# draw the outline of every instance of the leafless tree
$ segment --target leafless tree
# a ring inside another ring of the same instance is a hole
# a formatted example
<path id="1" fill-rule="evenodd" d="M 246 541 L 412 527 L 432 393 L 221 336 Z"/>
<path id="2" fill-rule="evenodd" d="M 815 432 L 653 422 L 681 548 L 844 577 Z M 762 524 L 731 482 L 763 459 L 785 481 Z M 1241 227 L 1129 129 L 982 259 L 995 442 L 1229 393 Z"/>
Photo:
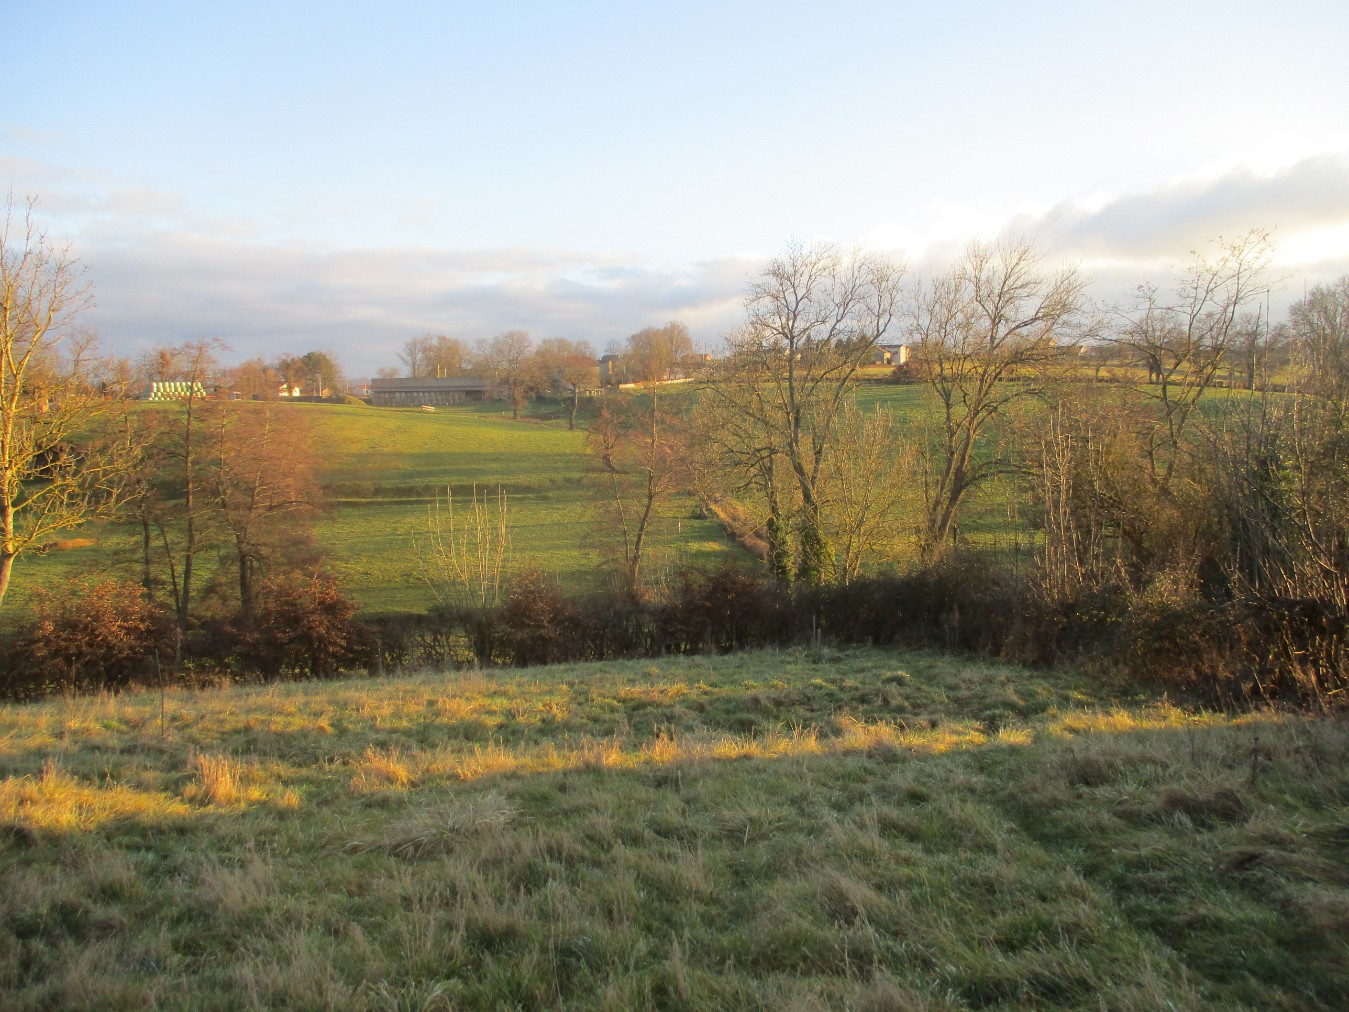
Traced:
<path id="1" fill-rule="evenodd" d="M 1196 251 L 1170 294 L 1151 284 L 1140 287 L 1133 305 L 1116 310 L 1116 341 L 1146 364 L 1150 375 L 1146 393 L 1152 404 L 1151 419 L 1145 424 L 1145 450 L 1150 484 L 1163 495 L 1171 487 L 1185 442 L 1185 434 L 1201 398 L 1213 382 L 1241 335 L 1242 310 L 1264 297 L 1269 285 L 1267 274 L 1275 250 L 1267 234 L 1254 229 L 1236 240 L 1216 240 L 1216 253 L 1210 258 Z"/>
<path id="2" fill-rule="evenodd" d="M 828 455 L 823 488 L 827 503 L 828 536 L 835 547 L 838 580 L 846 584 L 858 579 L 867 563 L 885 562 L 897 556 L 906 542 L 915 508 L 922 505 L 914 500 L 917 441 L 907 438 L 891 413 L 883 408 L 867 414 L 851 401 L 844 404 L 838 420 L 838 437 L 835 449 Z"/>
<path id="3" fill-rule="evenodd" d="M 117 442 L 101 444 L 88 436 L 113 402 L 98 391 L 100 363 L 95 359 L 95 338 L 75 325 L 79 314 L 90 305 L 90 290 L 82 268 L 67 249 L 52 242 L 34 219 L 34 202 L 17 209 L 9 199 L 0 228 L 0 438 L 0 604 L 7 592 L 16 559 L 29 550 L 42 550 L 53 535 L 113 509 L 118 497 L 122 459 Z"/>
<path id="4" fill-rule="evenodd" d="M 747 325 L 733 338 L 725 364 L 709 372 L 708 391 L 748 419 L 747 434 L 757 445 L 742 447 L 742 459 L 753 468 L 785 466 L 799 506 L 795 518 L 797 529 L 796 576 L 811 585 L 826 582 L 834 577 L 834 557 L 829 542 L 821 484 L 839 413 L 857 371 L 872 359 L 874 346 L 884 337 L 894 318 L 903 268 L 876 255 L 844 252 L 827 243 L 810 246 L 793 245 L 751 281 L 746 298 Z"/>
<path id="5" fill-rule="evenodd" d="M 645 328 L 629 337 L 623 354 L 625 373 L 631 380 L 648 384 L 661 382 L 679 376 L 694 351 L 688 328 L 678 321 L 672 321 L 663 326 Z"/>
<path id="6" fill-rule="evenodd" d="M 413 540 L 421 577 L 441 605 L 469 609 L 493 608 L 500 603 L 504 581 L 508 574 L 512 552 L 507 494 L 499 485 L 494 496 L 473 488 L 467 507 L 456 508 L 452 492 L 447 488 L 443 511 L 438 500 L 428 510 L 426 535 Z"/>
<path id="7" fill-rule="evenodd" d="M 716 362 L 709 375 L 709 389 L 699 399 L 691 421 L 695 432 L 689 443 L 694 492 L 716 515 L 734 515 L 738 520 L 736 536 L 762 539 L 767 565 L 777 581 L 789 585 L 794 578 L 792 531 L 800 507 L 794 478 L 778 429 L 771 424 L 774 387 L 770 381 L 776 363 L 763 355 L 759 344 L 742 331 L 728 337 L 726 355 Z M 728 513 L 726 499 L 734 500 Z"/>
<path id="8" fill-rule="evenodd" d="M 512 418 L 518 420 L 522 409 L 539 380 L 537 362 L 531 354 L 532 340 L 527 332 L 515 330 L 502 333 L 479 345 L 476 355 L 476 368 L 492 378 L 505 390 L 512 409 Z"/>
<path id="9" fill-rule="evenodd" d="M 1006 456 L 991 451 L 986 438 L 994 421 L 1016 401 L 1037 394 L 1047 373 L 1081 340 L 1084 322 L 1083 281 L 1071 267 L 1049 272 L 1041 268 L 1041 255 L 1029 241 L 1011 239 L 992 243 L 973 243 L 950 271 L 916 285 L 908 308 L 907 329 L 916 346 L 919 373 L 924 377 L 938 407 L 935 437 L 925 449 L 925 519 L 922 541 L 924 557 L 931 561 L 944 552 L 965 502 L 975 488 L 1011 468 Z"/>
<path id="10" fill-rule="evenodd" d="M 407 339 L 398 354 L 399 359 L 403 362 L 407 369 L 407 376 L 416 378 L 428 375 L 428 350 L 427 346 L 429 335 Z"/>
<path id="11" fill-rule="evenodd" d="M 314 472 L 314 455 L 309 426 L 296 407 L 272 403 L 240 404 L 211 402 L 202 420 L 209 433 L 211 456 L 206 483 L 232 547 L 237 574 L 241 618 L 246 625 L 252 625 L 258 601 L 258 589 L 269 565 L 281 562 L 313 561 L 306 520 L 320 509 L 321 496 Z"/>
<path id="12" fill-rule="evenodd" d="M 598 386 L 598 363 L 591 345 L 584 341 L 574 341 L 563 338 L 551 338 L 541 342 L 536 352 L 541 382 L 550 385 L 558 395 L 569 397 L 568 412 L 568 428 L 574 429 L 582 392 Z"/>
<path id="13" fill-rule="evenodd" d="M 640 400 L 614 397 L 607 402 L 603 412 L 586 433 L 594 484 L 600 489 L 598 532 L 603 554 L 619 557 L 625 586 L 632 594 L 642 593 L 642 566 L 649 552 L 649 540 L 660 517 L 676 493 L 685 486 L 686 456 L 675 419 L 661 411 L 657 398 Z"/>
<path id="14" fill-rule="evenodd" d="M 142 527 L 146 571 L 150 571 L 152 555 L 165 566 L 179 629 L 186 629 L 190 619 L 197 558 L 214 547 L 217 523 L 208 481 L 211 456 L 210 433 L 201 416 L 206 402 L 204 380 L 217 368 L 219 351 L 225 346 L 219 340 L 202 338 L 172 349 L 185 390 L 177 406 L 162 409 L 138 419 L 142 428 L 132 441 L 141 451 L 136 512 Z"/>

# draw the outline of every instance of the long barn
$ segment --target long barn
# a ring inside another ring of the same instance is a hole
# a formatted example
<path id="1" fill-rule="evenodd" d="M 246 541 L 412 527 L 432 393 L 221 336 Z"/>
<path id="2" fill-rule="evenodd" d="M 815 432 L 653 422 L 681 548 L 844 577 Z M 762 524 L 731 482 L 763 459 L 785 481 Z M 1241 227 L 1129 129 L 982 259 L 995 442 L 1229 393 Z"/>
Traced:
<path id="1" fill-rule="evenodd" d="M 443 377 L 429 377 L 371 379 L 370 394 L 372 404 L 376 406 L 413 406 L 428 405 L 437 406 L 495 399 L 497 395 L 495 382 L 489 378 L 473 376 Z"/>

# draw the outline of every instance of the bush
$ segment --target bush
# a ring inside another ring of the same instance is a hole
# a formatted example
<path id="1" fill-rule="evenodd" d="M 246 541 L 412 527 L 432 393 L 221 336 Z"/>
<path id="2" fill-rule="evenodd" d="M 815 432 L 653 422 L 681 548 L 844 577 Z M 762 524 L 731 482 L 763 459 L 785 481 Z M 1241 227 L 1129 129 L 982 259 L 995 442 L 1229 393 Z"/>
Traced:
<path id="1" fill-rule="evenodd" d="M 583 610 L 564 596 L 554 581 L 536 571 L 526 573 L 513 582 L 500 613 L 498 630 L 499 642 L 513 664 L 523 666 L 587 659 L 591 654 L 591 623 Z"/>
<path id="2" fill-rule="evenodd" d="M 148 599 L 139 584 L 103 578 L 57 594 L 43 592 L 38 596 L 35 619 L 13 639 L 6 650 L 5 693 L 11 699 L 33 698 L 58 691 L 95 691 L 121 688 L 136 681 L 153 681 L 156 676 L 155 656 L 157 651 L 167 667 L 172 650 L 173 625 L 167 613 Z"/>
<path id="3" fill-rule="evenodd" d="M 325 574 L 315 572 L 307 575 L 287 574 L 270 577 L 263 582 L 256 631 L 244 637 L 243 654 L 265 676 L 285 676 L 332 677 L 343 669 L 368 662 L 371 651 L 369 632 L 352 618 L 357 606 L 341 594 L 336 582 Z"/>
<path id="4" fill-rule="evenodd" d="M 686 653 L 710 650 L 725 652 L 784 642 L 791 639 L 792 625 L 791 600 L 778 586 L 737 565 L 727 564 L 713 571 L 684 570 L 678 574 L 670 599 L 658 612 L 659 639 L 664 652 Z"/>

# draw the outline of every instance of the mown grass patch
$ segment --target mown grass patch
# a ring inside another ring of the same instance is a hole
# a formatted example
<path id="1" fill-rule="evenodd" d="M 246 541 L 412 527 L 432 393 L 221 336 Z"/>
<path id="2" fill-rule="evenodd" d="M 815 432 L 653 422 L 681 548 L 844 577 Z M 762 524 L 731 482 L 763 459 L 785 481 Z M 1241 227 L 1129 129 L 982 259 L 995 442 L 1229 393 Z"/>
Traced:
<path id="1" fill-rule="evenodd" d="M 1267 713 L 1233 718 L 1115 694 L 1080 677 L 926 654 L 861 651 L 780 652 L 168 694 L 149 694 L 62 700 L 0 711 L 0 987 L 6 1006 L 340 1007 L 1315 1007 L 1335 1004 L 1347 989 L 1349 730 L 1342 722 Z"/>

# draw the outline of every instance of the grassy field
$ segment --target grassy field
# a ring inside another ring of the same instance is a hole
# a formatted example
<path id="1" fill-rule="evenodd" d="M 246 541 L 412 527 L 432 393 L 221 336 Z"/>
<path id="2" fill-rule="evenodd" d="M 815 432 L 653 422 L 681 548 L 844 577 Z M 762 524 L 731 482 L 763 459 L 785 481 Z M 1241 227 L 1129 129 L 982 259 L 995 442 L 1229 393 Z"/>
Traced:
<path id="1" fill-rule="evenodd" d="M 413 409 L 307 404 L 285 406 L 304 415 L 314 425 L 320 479 L 331 497 L 331 510 L 315 522 L 316 534 L 344 591 L 369 612 L 422 611 L 435 602 L 421 577 L 412 542 L 426 533 L 431 500 L 451 489 L 459 502 L 466 503 L 474 487 L 506 489 L 515 567 L 541 569 L 575 591 L 593 590 L 601 586 L 600 557 L 592 538 L 593 492 L 582 483 L 585 465 L 584 432 L 566 430 L 565 421 L 511 420 L 508 408 L 494 403 L 463 405 L 426 413 Z M 19 560 L 6 613 L 24 612 L 40 588 L 58 589 L 75 578 L 112 571 L 137 579 L 136 535 L 128 529 L 92 524 L 76 533 L 88 544 Z M 678 562 L 711 563 L 742 551 L 715 522 L 698 518 L 690 501 L 657 523 L 653 539 L 653 568 Z"/>
<path id="2" fill-rule="evenodd" d="M 433 600 L 421 580 L 411 544 L 426 532 L 430 499 L 450 488 L 461 503 L 467 502 L 475 484 L 480 488 L 502 486 L 507 494 L 515 566 L 538 568 L 576 591 L 600 586 L 599 557 L 592 537 L 593 491 L 584 485 L 584 432 L 567 430 L 561 421 L 513 420 L 500 403 L 439 409 L 435 414 L 403 409 L 306 405 L 324 451 L 323 479 L 334 498 L 335 510 L 318 524 L 319 539 L 330 551 L 331 566 L 345 590 L 370 611 L 423 611 Z M 715 522 L 697 518 L 691 502 L 656 526 L 655 557 L 668 563 L 678 561 L 709 562 L 740 551 Z"/>
<path id="3" fill-rule="evenodd" d="M 441 408 L 433 414 L 410 409 L 304 404 L 288 406 L 314 423 L 322 481 L 331 496 L 332 510 L 317 520 L 315 533 L 343 587 L 367 612 L 423 611 L 435 601 L 422 581 L 412 543 L 426 532 L 430 499 L 452 489 L 459 502 L 466 502 L 474 486 L 494 489 L 499 482 L 509 495 L 516 566 L 540 568 L 574 591 L 594 590 L 603 582 L 592 528 L 593 492 L 584 485 L 584 432 L 567 430 L 560 418 L 512 421 L 505 405 L 492 403 Z M 2 622 L 30 607 L 35 590 L 60 587 L 73 579 L 111 570 L 136 579 L 136 538 L 130 530 L 90 525 L 76 533 L 69 549 L 20 559 Z M 1035 540 L 1017 506 L 1016 478 L 995 480 L 973 496 L 959 531 L 963 540 L 977 548 L 1012 553 L 1026 550 Z M 700 519 L 690 502 L 657 524 L 653 570 L 680 562 L 707 563 L 745 555 L 716 522 Z M 925 418 L 933 407 L 923 384 L 896 384 L 874 380 L 857 385 L 857 402 L 868 410 L 883 406 L 900 420 L 901 430 L 920 440 Z M 1202 402 L 1210 417 L 1249 403 L 1244 391 L 1216 390 Z"/>
<path id="4" fill-rule="evenodd" d="M 5 1007 L 382 1008 L 1307 1008 L 1340 1006 L 1349 990 L 1349 729 L 1343 722 L 1270 714 L 1230 718 L 1108 692 L 1080 677 L 923 654 L 823 650 L 168 694 L 73 699 L 0 710 L 0 993 Z"/>

